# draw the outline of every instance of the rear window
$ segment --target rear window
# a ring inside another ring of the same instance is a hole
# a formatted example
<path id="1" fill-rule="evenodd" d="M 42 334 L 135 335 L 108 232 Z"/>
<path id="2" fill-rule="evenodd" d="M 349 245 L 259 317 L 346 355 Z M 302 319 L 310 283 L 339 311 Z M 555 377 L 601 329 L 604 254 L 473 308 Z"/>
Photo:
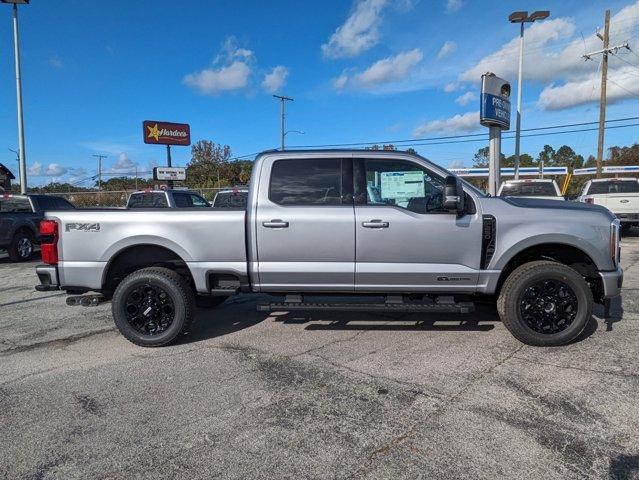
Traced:
<path id="1" fill-rule="evenodd" d="M 168 206 L 165 194 L 158 192 L 151 192 L 147 193 L 132 194 L 130 198 L 128 204 L 128 208 L 167 208 Z"/>
<path id="2" fill-rule="evenodd" d="M 240 209 L 245 209 L 247 204 L 248 192 L 221 192 L 216 195 L 213 206 L 215 208 Z"/>
<path id="3" fill-rule="evenodd" d="M 173 192 L 173 197 L 176 207 L 181 208 L 203 207 L 207 207 L 209 206 L 205 199 L 197 195 L 189 193 L 177 193 Z"/>
<path id="4" fill-rule="evenodd" d="M 0 212 L 9 213 L 32 213 L 31 205 L 28 199 L 24 198 L 8 197 L 0 197 Z"/>
<path id="5" fill-rule="evenodd" d="M 68 210 L 76 208 L 73 205 L 63 198 L 59 197 L 47 196 L 37 197 L 37 203 L 40 209 L 45 211 L 48 210 Z"/>
<path id="6" fill-rule="evenodd" d="M 592 182 L 588 190 L 587 194 L 601 194 L 624 193 L 639 193 L 639 181 L 629 180 L 624 181 L 620 180 L 610 180 L 612 181 Z"/>
<path id="7" fill-rule="evenodd" d="M 341 159 L 287 159 L 274 162 L 271 175 L 269 199 L 275 203 L 288 206 L 341 205 Z"/>
<path id="8" fill-rule="evenodd" d="M 532 182 L 528 183 L 512 183 L 504 185 L 501 192 L 501 196 L 557 196 L 557 193 L 553 184 L 549 182 L 539 183 Z"/>

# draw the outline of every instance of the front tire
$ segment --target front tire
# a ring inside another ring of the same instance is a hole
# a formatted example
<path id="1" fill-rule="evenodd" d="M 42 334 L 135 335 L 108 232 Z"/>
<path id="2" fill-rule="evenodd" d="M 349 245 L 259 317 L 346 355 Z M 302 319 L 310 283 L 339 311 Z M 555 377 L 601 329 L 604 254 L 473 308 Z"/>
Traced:
<path id="1" fill-rule="evenodd" d="M 584 330 L 592 316 L 593 296 L 588 284 L 580 274 L 568 266 L 550 261 L 534 261 L 520 266 L 511 273 L 502 286 L 497 302 L 497 309 L 504 324 L 516 339 L 528 345 L 537 346 L 557 346 L 569 343 L 578 338 Z"/>
<path id="2" fill-rule="evenodd" d="M 123 336 L 136 345 L 147 347 L 156 347 L 169 345 L 189 329 L 194 317 L 195 307 L 194 294 L 187 281 L 177 273 L 169 269 L 160 267 L 152 267 L 139 270 L 129 275 L 119 284 L 114 293 L 112 301 L 112 311 L 116 326 Z"/>
<path id="3" fill-rule="evenodd" d="M 18 262 L 23 262 L 29 260 L 34 251 L 34 244 L 32 235 L 28 232 L 22 231 L 18 231 L 14 236 L 8 250 L 8 254 L 11 261 Z"/>

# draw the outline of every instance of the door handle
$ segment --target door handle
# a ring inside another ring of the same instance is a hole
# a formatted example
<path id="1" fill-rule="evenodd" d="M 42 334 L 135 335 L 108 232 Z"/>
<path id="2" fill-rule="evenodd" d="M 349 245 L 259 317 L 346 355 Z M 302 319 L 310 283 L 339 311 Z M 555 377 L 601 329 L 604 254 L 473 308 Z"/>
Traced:
<path id="1" fill-rule="evenodd" d="M 274 219 L 274 220 L 263 222 L 262 225 L 267 228 L 288 228 L 289 226 L 289 222 L 283 221 L 279 219 Z"/>
<path id="2" fill-rule="evenodd" d="M 389 222 L 382 221 L 378 219 L 376 219 L 366 222 L 362 222 L 362 226 L 366 228 L 388 228 L 389 226 Z"/>

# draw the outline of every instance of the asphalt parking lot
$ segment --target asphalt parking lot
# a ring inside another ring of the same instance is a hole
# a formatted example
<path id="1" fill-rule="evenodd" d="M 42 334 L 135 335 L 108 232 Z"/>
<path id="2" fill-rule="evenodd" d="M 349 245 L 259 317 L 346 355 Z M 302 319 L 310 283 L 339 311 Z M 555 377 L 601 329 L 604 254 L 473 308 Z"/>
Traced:
<path id="1" fill-rule="evenodd" d="M 342 313 L 275 314 L 257 313 L 255 297 L 239 296 L 213 310 L 199 310 L 196 327 L 178 345 L 154 350 L 133 346 L 115 331 L 108 304 L 93 308 L 67 307 L 60 292 L 35 293 L 35 261 L 15 265 L 0 257 L 0 477 L 14 479 L 169 478 L 639 478 L 639 234 L 622 241 L 625 281 L 622 299 L 614 304 L 613 317 L 604 322 L 600 306 L 581 341 L 560 348 L 532 348 L 518 343 L 499 322 L 494 306 L 482 305 L 473 315 L 382 315 Z"/>

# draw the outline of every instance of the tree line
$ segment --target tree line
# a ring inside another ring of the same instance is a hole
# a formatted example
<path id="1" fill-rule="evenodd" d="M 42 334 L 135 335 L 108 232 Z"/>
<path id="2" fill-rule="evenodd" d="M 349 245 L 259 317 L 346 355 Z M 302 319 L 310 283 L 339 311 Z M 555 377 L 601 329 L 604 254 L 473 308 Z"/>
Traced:
<path id="1" fill-rule="evenodd" d="M 200 140 L 191 146 L 191 158 L 186 167 L 186 181 L 180 182 L 180 186 L 196 189 L 210 189 L 247 184 L 250 178 L 253 161 L 234 159 L 230 146 L 215 143 L 209 140 Z M 562 145 L 556 149 L 550 145 L 544 145 L 541 151 L 534 156 L 526 153 L 520 155 L 520 167 L 541 167 L 564 166 L 571 169 L 596 166 L 595 157 L 591 155 L 586 158 L 578 154 L 569 145 Z M 102 192 L 129 191 L 137 189 L 150 188 L 163 183 L 149 178 L 138 178 L 127 176 L 120 176 L 101 181 Z M 639 143 L 631 146 L 614 146 L 609 148 L 607 157 L 604 161 L 604 165 L 639 165 Z M 34 193 L 96 192 L 100 186 L 97 179 L 91 187 L 79 187 L 67 182 L 56 182 L 33 188 Z M 478 149 L 472 159 L 472 167 L 488 167 L 489 151 L 487 146 Z M 589 176 L 577 176 L 572 179 L 568 189 L 568 195 L 578 195 Z M 514 155 L 506 156 L 502 154 L 501 163 L 502 167 L 514 167 Z M 371 150 L 398 150 L 394 144 L 367 146 Z M 470 177 L 469 181 L 486 190 L 487 179 Z M 561 188 L 565 177 L 555 177 Z M 407 153 L 417 153 L 414 149 L 408 148 Z"/>

